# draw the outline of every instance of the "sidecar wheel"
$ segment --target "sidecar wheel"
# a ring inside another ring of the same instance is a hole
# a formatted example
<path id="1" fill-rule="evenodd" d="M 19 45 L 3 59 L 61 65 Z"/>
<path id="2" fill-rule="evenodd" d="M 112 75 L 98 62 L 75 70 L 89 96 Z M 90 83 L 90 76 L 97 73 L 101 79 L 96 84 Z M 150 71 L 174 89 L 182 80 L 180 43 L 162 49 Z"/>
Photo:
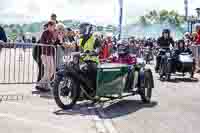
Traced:
<path id="1" fill-rule="evenodd" d="M 143 88 L 141 88 L 141 94 L 140 95 L 143 102 L 144 103 L 150 103 L 152 94 L 153 79 L 153 77 L 151 71 L 145 71 L 144 75 L 145 77 L 144 76 L 145 80 L 144 79 L 145 83 L 145 87 Z"/>
<path id="2" fill-rule="evenodd" d="M 194 78 L 194 73 L 193 70 L 190 74 L 190 78 Z"/>
<path id="3" fill-rule="evenodd" d="M 195 65 L 194 64 L 190 73 L 190 78 L 194 78 Z"/>
<path id="4" fill-rule="evenodd" d="M 80 96 L 80 88 L 79 86 L 72 77 L 68 76 L 64 77 L 66 78 L 59 78 L 55 79 L 53 87 L 53 93 L 56 104 L 62 109 L 70 109 L 75 105 L 77 101 Z M 62 96 L 67 102 L 68 103 L 64 103 L 62 100 Z M 62 85 L 64 86 L 61 86 Z"/>

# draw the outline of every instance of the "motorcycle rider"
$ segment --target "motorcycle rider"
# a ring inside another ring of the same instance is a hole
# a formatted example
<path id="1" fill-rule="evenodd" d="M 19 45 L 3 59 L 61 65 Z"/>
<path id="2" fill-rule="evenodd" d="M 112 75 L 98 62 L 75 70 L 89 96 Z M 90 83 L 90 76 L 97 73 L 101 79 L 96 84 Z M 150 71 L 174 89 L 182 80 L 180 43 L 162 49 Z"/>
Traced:
<path id="1" fill-rule="evenodd" d="M 191 54 L 192 54 L 192 52 L 189 48 L 185 46 L 185 44 L 184 40 L 179 40 L 177 45 L 178 45 L 176 50 L 175 48 L 175 55 L 178 55 L 184 52 Z"/>
<path id="2" fill-rule="evenodd" d="M 95 53 L 96 56 L 89 56 L 89 55 L 83 58 L 83 60 L 88 59 L 88 58 L 92 61 L 95 63 L 90 63 L 87 67 L 87 71 L 89 80 L 91 80 L 96 79 L 97 73 L 97 64 L 99 63 L 99 59 L 98 57 L 100 50 L 101 44 L 100 40 L 93 35 L 92 28 L 93 26 L 91 24 L 87 23 L 81 23 L 79 29 L 80 27 L 80 36 L 81 34 L 79 42 L 80 50 L 84 53 Z M 94 83 L 92 83 L 94 87 L 96 86 L 96 82 Z M 93 92 L 91 89 L 89 92 Z M 95 91 L 95 88 L 94 89 Z"/>
<path id="3" fill-rule="evenodd" d="M 128 41 L 124 40 L 119 40 L 117 43 L 117 50 L 116 54 L 112 55 L 109 59 L 110 61 L 114 63 L 118 63 L 132 65 L 136 63 L 136 57 L 131 54 L 130 53 L 129 49 L 129 45 Z"/>
<path id="4" fill-rule="evenodd" d="M 152 40 L 153 39 L 149 38 L 145 41 L 144 47 L 147 48 L 149 47 L 149 53 L 148 53 L 151 61 L 152 59 L 153 61 L 153 49 L 154 45 Z"/>
<path id="5" fill-rule="evenodd" d="M 96 39 L 93 34 L 92 31 L 92 25 L 88 23 L 81 23 L 79 29 L 80 27 L 80 32 L 81 36 L 80 38 L 79 45 L 81 49 L 82 52 L 89 52 L 96 51 L 94 52 L 99 53 L 101 44 L 100 41 L 101 40 Z"/>
<path id="6" fill-rule="evenodd" d="M 159 39 L 158 37 L 157 43 L 160 49 L 163 49 L 170 50 L 170 44 L 171 44 L 173 48 L 174 46 L 174 41 L 172 37 L 170 35 L 170 30 L 168 29 L 164 29 L 162 33 L 162 35 Z M 159 65 L 161 61 L 161 55 L 165 54 L 163 52 L 159 52 L 158 56 L 156 58 L 156 65 L 155 69 L 157 73 L 159 69 Z"/>
<path id="7" fill-rule="evenodd" d="M 183 40 L 179 40 L 177 44 L 177 47 L 174 51 L 172 57 L 172 63 L 171 61 L 172 65 L 171 63 L 172 68 L 172 72 L 175 72 L 175 66 L 176 66 L 178 61 L 178 57 L 181 53 L 185 53 L 192 54 L 192 52 L 189 48 L 185 46 L 185 41 Z"/>
<path id="8" fill-rule="evenodd" d="M 153 44 L 153 40 L 152 42 L 151 38 L 148 38 L 145 42 L 144 47 L 150 47 L 150 49 L 152 49 L 154 45 Z"/>

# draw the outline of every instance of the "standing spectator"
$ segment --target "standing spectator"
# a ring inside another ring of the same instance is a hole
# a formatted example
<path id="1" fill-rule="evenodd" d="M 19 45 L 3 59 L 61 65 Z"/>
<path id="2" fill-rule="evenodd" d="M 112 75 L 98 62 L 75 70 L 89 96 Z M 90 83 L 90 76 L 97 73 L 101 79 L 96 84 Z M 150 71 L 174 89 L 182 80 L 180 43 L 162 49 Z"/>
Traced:
<path id="1" fill-rule="evenodd" d="M 198 28 L 197 35 L 196 44 L 199 45 L 200 45 L 200 28 Z"/>
<path id="2" fill-rule="evenodd" d="M 38 66 L 38 71 L 37 82 L 39 82 L 42 78 L 44 75 L 44 66 L 42 62 L 41 56 L 42 52 L 42 47 L 39 45 L 35 45 L 33 49 L 33 53 L 32 54 L 33 58 L 36 62 Z M 43 29 L 41 30 L 46 31 L 48 27 L 48 23 L 47 23 L 43 25 Z M 36 43 L 40 44 L 40 40 L 37 41 L 39 42 L 32 41 L 32 43 Z M 39 92 L 40 90 L 37 89 L 40 87 L 36 87 L 36 88 Z"/>
<path id="3" fill-rule="evenodd" d="M 56 63 L 58 68 L 58 64 L 59 65 L 63 63 L 63 60 L 62 60 L 64 56 L 65 52 L 64 50 L 65 50 L 63 46 L 64 40 L 65 29 L 65 25 L 61 23 L 58 23 L 56 26 L 56 43 L 55 43 L 57 46 L 56 51 L 57 49 L 56 58 L 57 56 Z"/>
<path id="4" fill-rule="evenodd" d="M 48 46 L 44 46 L 42 47 L 41 56 L 42 62 L 44 66 L 44 75 L 41 80 L 39 86 L 36 86 L 37 89 L 43 92 L 47 92 L 50 91 L 48 84 L 50 82 L 53 75 L 55 71 L 55 64 L 54 60 L 55 52 L 53 47 Z M 54 21 L 49 21 L 48 24 L 48 28 L 42 34 L 40 41 L 43 44 L 54 45 L 55 41 L 54 34 L 56 25 Z"/>
<path id="5" fill-rule="evenodd" d="M 70 43 L 73 43 L 75 41 L 74 34 L 71 28 L 67 28 L 66 31 L 67 29 L 67 36 L 66 41 Z"/>
<path id="6" fill-rule="evenodd" d="M 194 43 L 197 39 L 198 35 L 197 32 L 193 32 L 192 35 L 192 42 Z"/>
<path id="7" fill-rule="evenodd" d="M 102 59 L 106 59 L 110 56 L 112 51 L 111 52 L 112 48 L 112 35 L 108 34 L 110 35 L 107 35 L 107 36 L 103 42 L 101 50 L 100 57 Z"/>
<path id="8" fill-rule="evenodd" d="M 58 24 L 57 17 L 57 16 L 54 12 L 51 16 L 51 17 L 50 21 L 54 21 L 57 25 Z"/>
<path id="9" fill-rule="evenodd" d="M 3 28 L 3 27 L 0 26 L 0 40 L 4 42 L 7 42 L 7 39 L 6 34 Z"/>
<path id="10" fill-rule="evenodd" d="M 76 51 L 76 52 L 79 51 L 79 47 L 78 46 L 79 42 L 76 40 L 79 38 L 81 38 L 77 36 L 77 38 L 75 32 L 70 28 L 65 29 L 67 30 L 66 35 L 65 41 L 69 43 L 70 44 L 72 44 L 74 48 L 72 49 Z"/>

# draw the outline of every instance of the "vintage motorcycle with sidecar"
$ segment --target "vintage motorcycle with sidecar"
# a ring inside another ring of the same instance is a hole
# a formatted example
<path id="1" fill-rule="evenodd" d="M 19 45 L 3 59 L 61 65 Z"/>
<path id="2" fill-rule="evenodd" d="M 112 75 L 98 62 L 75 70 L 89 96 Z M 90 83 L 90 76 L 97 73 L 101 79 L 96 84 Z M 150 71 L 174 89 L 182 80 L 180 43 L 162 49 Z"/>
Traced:
<path id="1" fill-rule="evenodd" d="M 172 63 L 172 61 L 168 63 L 170 64 L 166 66 L 170 67 L 167 69 L 169 70 L 168 75 L 168 80 L 170 80 L 171 74 L 172 73 L 177 73 L 175 72 L 182 73 L 184 77 L 185 73 L 189 73 L 190 74 L 190 78 L 193 78 L 195 69 L 195 61 L 192 55 L 192 53 L 187 52 L 183 52 L 178 55 L 173 54 L 175 53 L 175 51 L 171 52 L 173 53 L 172 59 L 174 63 Z"/>
<path id="2" fill-rule="evenodd" d="M 72 53 L 72 60 L 64 64 L 57 70 L 55 79 L 52 85 L 53 89 L 53 93 L 55 101 L 58 106 L 63 109 L 71 109 L 75 105 L 77 101 L 90 100 L 94 102 L 100 101 L 102 97 L 103 98 L 116 99 L 120 99 L 124 97 L 138 94 L 140 95 L 144 103 L 149 103 L 151 99 L 152 92 L 152 88 L 154 88 L 153 78 L 152 73 L 150 69 L 145 69 L 144 62 L 138 60 L 138 63 L 130 65 L 131 64 L 113 63 L 112 62 L 106 63 L 106 62 L 101 64 L 95 59 L 97 55 L 93 52 L 88 53 Z"/>
<path id="3" fill-rule="evenodd" d="M 175 54 L 175 50 L 172 50 L 172 52 L 168 51 L 167 53 L 165 50 L 166 54 L 162 56 L 161 69 L 161 73 L 163 77 L 165 75 L 167 80 L 170 80 L 171 78 L 172 73 L 174 73 L 178 72 L 183 74 L 184 77 L 185 73 L 189 73 L 191 78 L 193 78 L 195 69 L 195 61 L 192 55 L 192 53 L 184 52 L 183 52 L 178 55 Z"/>

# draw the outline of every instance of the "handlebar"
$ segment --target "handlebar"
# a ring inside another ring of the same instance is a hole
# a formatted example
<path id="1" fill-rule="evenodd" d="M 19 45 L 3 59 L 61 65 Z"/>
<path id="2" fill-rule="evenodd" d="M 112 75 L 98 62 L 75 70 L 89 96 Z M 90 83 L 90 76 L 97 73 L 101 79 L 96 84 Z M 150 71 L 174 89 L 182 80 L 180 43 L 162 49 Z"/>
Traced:
<path id="1" fill-rule="evenodd" d="M 87 51 L 85 52 L 73 52 L 72 51 L 71 56 L 78 56 L 82 57 L 87 56 L 98 56 L 98 54 L 96 52 L 92 51 Z"/>
<path id="2" fill-rule="evenodd" d="M 98 56 L 98 54 L 96 52 L 92 51 L 85 51 L 87 52 L 80 53 L 81 58 L 82 57 L 87 56 Z"/>

